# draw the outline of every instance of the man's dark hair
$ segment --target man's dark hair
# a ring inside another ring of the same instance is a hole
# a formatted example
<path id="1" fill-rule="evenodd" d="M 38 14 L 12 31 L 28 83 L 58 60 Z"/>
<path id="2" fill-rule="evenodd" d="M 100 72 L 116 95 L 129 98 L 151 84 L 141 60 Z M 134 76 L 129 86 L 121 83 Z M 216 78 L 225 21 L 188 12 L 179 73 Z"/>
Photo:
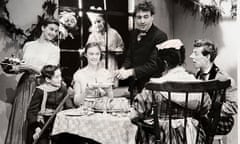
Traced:
<path id="1" fill-rule="evenodd" d="M 195 40 L 193 46 L 197 48 L 198 47 L 203 47 L 202 54 L 205 56 L 209 54 L 210 56 L 210 62 L 213 62 L 214 61 L 216 57 L 218 52 L 217 49 L 217 48 L 213 42 L 209 40 L 205 40 L 199 39 L 200 40 Z"/>
<path id="2" fill-rule="evenodd" d="M 139 3 L 139 4 L 135 6 L 134 16 L 136 16 L 136 13 L 140 11 L 148 12 L 149 11 L 150 11 L 152 16 L 153 15 L 155 14 L 155 9 L 151 1 L 147 2 L 146 0 L 145 2 Z"/>

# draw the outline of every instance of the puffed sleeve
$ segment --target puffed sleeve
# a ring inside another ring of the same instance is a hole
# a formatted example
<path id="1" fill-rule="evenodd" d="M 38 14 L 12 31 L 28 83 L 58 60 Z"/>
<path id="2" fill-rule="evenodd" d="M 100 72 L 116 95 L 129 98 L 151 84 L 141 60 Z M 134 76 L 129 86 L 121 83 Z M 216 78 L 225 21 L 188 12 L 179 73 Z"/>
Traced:
<path id="1" fill-rule="evenodd" d="M 24 44 L 23 49 L 23 59 L 24 61 L 28 61 L 29 57 L 31 54 L 30 52 L 29 54 L 29 48 L 31 44 L 31 42 L 28 42 Z"/>
<path id="2" fill-rule="evenodd" d="M 79 70 L 75 72 L 73 78 L 73 85 L 74 95 L 73 99 L 74 103 L 76 106 L 80 106 L 84 101 L 85 95 L 84 96 L 85 90 L 85 88 L 83 82 L 84 84 L 84 80 L 82 79 L 82 75 L 81 70 Z"/>
<path id="3" fill-rule="evenodd" d="M 111 51 L 123 51 L 124 47 L 124 43 L 121 36 L 120 35 L 115 29 L 112 29 L 113 37 L 114 40 L 113 40 L 115 44 L 115 46 L 113 50 Z M 112 49 L 110 48 L 109 48 L 110 50 Z"/>
<path id="4" fill-rule="evenodd" d="M 97 41 L 95 37 L 94 38 L 94 33 L 91 33 L 88 38 L 87 43 L 97 42 L 95 41 Z"/>

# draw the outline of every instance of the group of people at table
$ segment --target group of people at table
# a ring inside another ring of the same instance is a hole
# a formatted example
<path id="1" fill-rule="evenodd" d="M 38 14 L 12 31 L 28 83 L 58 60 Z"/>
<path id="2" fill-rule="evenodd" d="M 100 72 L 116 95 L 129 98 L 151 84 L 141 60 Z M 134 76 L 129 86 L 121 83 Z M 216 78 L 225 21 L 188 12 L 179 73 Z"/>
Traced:
<path id="1" fill-rule="evenodd" d="M 218 134 L 225 134 L 229 132 L 233 125 L 233 115 L 237 113 L 236 89 L 234 85 L 234 80 L 213 63 L 217 55 L 217 48 L 214 43 L 209 40 L 195 40 L 193 44 L 194 48 L 190 57 L 193 61 L 194 66 L 200 70 L 196 75 L 191 74 L 184 68 L 185 60 L 185 48 L 183 42 L 179 39 L 175 39 L 167 40 L 167 35 L 161 31 L 153 24 L 154 8 L 151 2 L 140 3 L 136 6 L 134 15 L 136 26 L 130 33 L 129 45 L 124 63 L 120 69 L 113 68 L 109 70 L 102 65 L 103 53 L 104 49 L 93 34 L 85 46 L 83 55 L 87 58 L 87 65 L 74 73 L 73 78 L 73 90 L 72 97 L 65 102 L 63 109 L 81 107 L 88 104 L 94 99 L 101 97 L 114 97 L 113 88 L 116 79 L 125 79 L 130 78 L 129 85 L 129 92 L 133 94 L 133 103 L 130 109 L 130 119 L 139 118 L 147 118 L 151 116 L 151 106 L 152 100 L 150 91 L 144 89 L 144 85 L 148 82 L 161 83 L 165 81 L 197 81 L 214 79 L 218 79 L 222 80 L 231 79 L 231 86 L 227 91 L 226 100 L 222 106 L 220 123 L 217 129 Z M 59 22 L 53 19 L 47 19 L 41 28 L 42 33 L 38 40 L 27 42 L 23 48 L 23 56 L 24 64 L 13 66 L 12 70 L 18 73 L 24 72 L 16 88 L 16 97 L 13 104 L 5 144 L 31 144 L 34 139 L 39 139 L 38 143 L 45 144 L 49 143 L 49 136 L 51 132 L 51 127 L 45 131 L 43 135 L 39 138 L 39 134 L 44 124 L 70 90 L 63 81 L 60 66 L 59 68 L 60 49 L 51 42 L 58 34 Z M 185 95 L 177 94 L 172 96 L 171 101 L 177 105 L 171 108 L 177 109 L 181 116 L 185 99 Z M 193 110 L 197 110 L 202 96 L 197 94 L 195 95 L 189 95 L 189 109 Z M 153 143 L 154 136 L 143 131 L 139 134 L 144 138 L 141 138 L 141 143 Z M 168 97 L 163 93 L 157 91 L 157 101 L 160 103 L 166 103 Z M 202 115 L 207 115 L 211 102 L 210 96 L 206 95 L 204 98 L 204 107 L 208 110 Z M 177 138 L 179 134 L 176 132 L 174 137 L 177 144 L 182 143 L 182 139 Z M 104 26 L 104 22 L 100 15 L 95 23 L 100 23 L 100 26 Z M 192 123 L 195 130 L 198 129 L 194 118 L 188 123 Z M 198 143 L 204 143 L 204 131 L 200 137 Z M 120 45 L 115 47 L 123 51 L 123 45 L 120 39 Z M 117 31 L 109 29 L 113 36 Z M 115 38 L 109 35 L 109 41 Z M 109 49 L 114 46 L 109 42 Z M 201 77 L 204 72 L 205 78 Z"/>

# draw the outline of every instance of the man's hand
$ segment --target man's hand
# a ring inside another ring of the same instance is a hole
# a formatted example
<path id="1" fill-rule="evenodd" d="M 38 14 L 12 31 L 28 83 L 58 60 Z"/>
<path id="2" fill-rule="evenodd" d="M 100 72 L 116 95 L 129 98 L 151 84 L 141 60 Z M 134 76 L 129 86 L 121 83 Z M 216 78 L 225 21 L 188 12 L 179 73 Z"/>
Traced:
<path id="1" fill-rule="evenodd" d="M 127 69 L 127 70 L 123 68 L 121 69 L 116 71 L 115 73 L 115 77 L 122 80 L 126 79 L 131 76 L 133 76 L 134 72 L 134 70 L 132 69 Z"/>

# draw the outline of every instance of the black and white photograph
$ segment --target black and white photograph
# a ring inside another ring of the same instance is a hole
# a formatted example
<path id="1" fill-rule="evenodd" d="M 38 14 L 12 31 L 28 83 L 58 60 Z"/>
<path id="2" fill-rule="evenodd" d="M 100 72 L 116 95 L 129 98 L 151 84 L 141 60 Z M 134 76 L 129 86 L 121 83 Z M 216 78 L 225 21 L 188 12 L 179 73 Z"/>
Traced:
<path id="1" fill-rule="evenodd" d="M 239 11 L 240 5 L 240 0 L 33 0 L 0 0 L 0 144 L 238 144 L 238 87 L 238 74 L 239 60 L 238 50 L 240 15 Z"/>

